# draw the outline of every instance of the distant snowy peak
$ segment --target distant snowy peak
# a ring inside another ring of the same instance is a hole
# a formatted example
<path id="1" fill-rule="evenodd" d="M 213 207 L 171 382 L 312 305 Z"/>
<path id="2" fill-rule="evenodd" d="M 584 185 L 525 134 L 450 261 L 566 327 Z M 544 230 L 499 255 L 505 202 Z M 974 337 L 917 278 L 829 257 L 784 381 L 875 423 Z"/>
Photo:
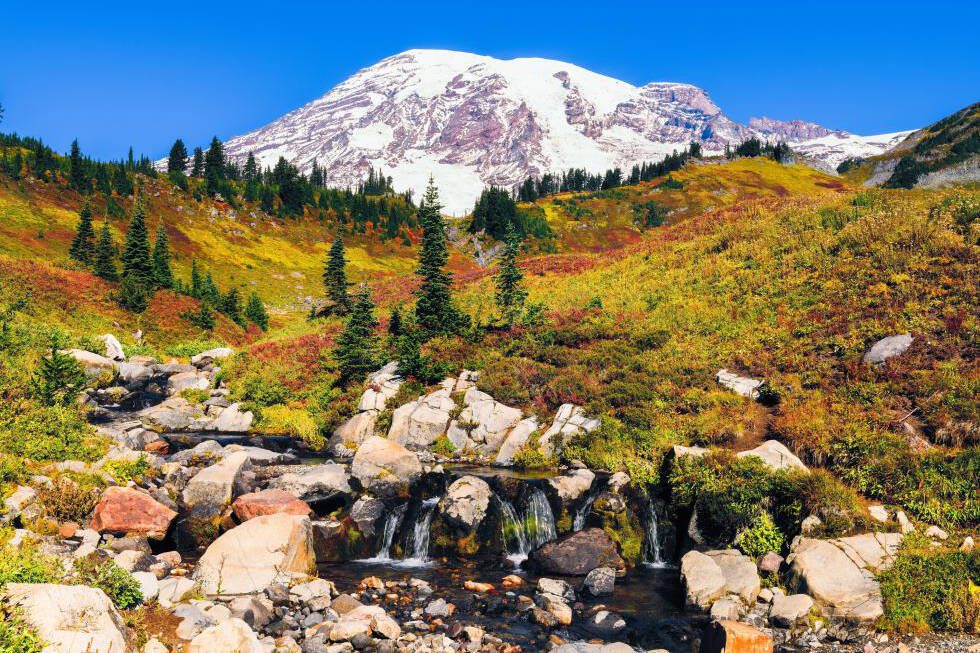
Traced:
<path id="1" fill-rule="evenodd" d="M 434 176 L 448 212 L 465 213 L 486 184 L 513 187 L 529 176 L 576 167 L 597 171 L 658 159 L 697 140 L 710 152 L 718 152 L 753 135 L 801 142 L 834 137 L 846 142 L 861 138 L 808 123 L 760 119 L 747 127 L 727 117 L 702 89 L 688 84 L 655 82 L 640 87 L 563 62 L 538 58 L 502 59 L 445 50 L 408 50 L 358 72 L 321 97 L 251 133 L 231 139 L 226 145 L 227 154 L 242 160 L 251 150 L 263 166 L 273 166 L 281 155 L 307 173 L 317 159 L 331 185 L 353 185 L 365 177 L 369 167 L 381 168 L 394 179 L 395 188 L 421 191 L 430 175 Z M 836 156 L 842 145 L 825 149 L 829 156 Z"/>

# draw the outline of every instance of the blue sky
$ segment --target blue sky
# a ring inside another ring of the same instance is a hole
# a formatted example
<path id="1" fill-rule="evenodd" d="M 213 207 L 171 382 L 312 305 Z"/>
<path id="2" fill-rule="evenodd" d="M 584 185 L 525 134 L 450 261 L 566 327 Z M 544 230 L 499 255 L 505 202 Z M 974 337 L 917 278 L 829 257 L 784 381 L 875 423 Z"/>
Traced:
<path id="1" fill-rule="evenodd" d="M 122 157 L 130 144 L 138 152 L 160 157 L 178 135 L 191 145 L 205 144 L 213 133 L 224 139 L 261 125 L 323 93 L 359 69 L 389 55 L 418 46 L 470 51 L 499 57 L 538 56 L 565 60 L 638 85 L 650 81 L 681 81 L 703 86 L 728 115 L 740 121 L 759 114 L 782 119 L 801 118 L 859 133 L 878 133 L 921 127 L 980 98 L 980 4 L 972 0 L 921 3 L 891 2 L 662 2 L 655 0 L 628 2 L 386 2 L 211 2 L 181 3 L 53 2 L 6 2 L 0 22 L 0 101 L 7 111 L 0 130 L 39 136 L 62 152 L 76 136 L 85 152 L 104 158 Z"/>

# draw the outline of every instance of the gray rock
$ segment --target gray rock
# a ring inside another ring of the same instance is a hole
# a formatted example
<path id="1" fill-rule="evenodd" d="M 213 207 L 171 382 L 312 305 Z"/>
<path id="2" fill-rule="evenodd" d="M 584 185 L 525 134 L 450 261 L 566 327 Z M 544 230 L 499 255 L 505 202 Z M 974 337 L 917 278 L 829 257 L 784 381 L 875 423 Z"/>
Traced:
<path id="1" fill-rule="evenodd" d="M 468 530 L 474 530 L 481 524 L 486 514 L 492 492 L 488 484 L 483 480 L 474 476 L 465 476 L 458 479 L 451 484 L 438 504 L 440 512 L 452 523 Z"/>
<path id="2" fill-rule="evenodd" d="M 539 439 L 539 448 L 545 455 L 552 455 L 563 447 L 571 438 L 584 433 L 590 433 L 600 426 L 600 421 L 595 418 L 588 418 L 581 407 L 570 403 L 559 406 L 552 424 Z"/>
<path id="3" fill-rule="evenodd" d="M 769 612 L 769 619 L 772 624 L 781 627 L 790 628 L 805 619 L 814 605 L 813 599 L 805 593 L 787 596 L 777 595 L 773 597 Z"/>
<path id="4" fill-rule="evenodd" d="M 94 653 L 113 653 L 131 650 L 127 628 L 123 619 L 105 593 L 99 588 L 39 583 L 33 584 L 9 583 L 2 591 L 3 598 L 12 605 L 19 606 L 23 619 L 34 629 L 49 651 L 90 651 Z"/>
<path id="5" fill-rule="evenodd" d="M 739 457 L 745 457 L 752 456 L 760 458 L 769 466 L 775 469 L 796 469 L 804 471 L 808 471 L 807 466 L 783 444 L 775 440 L 768 440 L 752 450 L 743 451 L 736 454 Z"/>
<path id="6" fill-rule="evenodd" d="M 737 595 L 745 605 L 750 606 L 754 603 L 761 588 L 761 584 L 756 565 L 751 558 L 733 549 L 710 551 L 706 553 L 720 568 L 725 579 L 724 593 Z"/>
<path id="7" fill-rule="evenodd" d="M 233 616 L 242 620 L 253 628 L 259 629 L 271 622 L 274 614 L 274 605 L 267 597 L 259 595 L 243 596 L 234 598 L 228 605 Z"/>
<path id="8" fill-rule="evenodd" d="M 685 590 L 685 600 L 688 607 L 705 611 L 709 610 L 711 605 L 724 594 L 726 581 L 725 576 L 721 568 L 714 559 L 698 551 L 690 551 L 681 558 L 681 580 Z"/>
<path id="9" fill-rule="evenodd" d="M 591 571 L 586 576 L 583 585 L 587 592 L 594 596 L 606 595 L 612 593 L 614 589 L 616 576 L 615 570 L 609 567 L 601 567 Z"/>
<path id="10" fill-rule="evenodd" d="M 407 493 L 409 485 L 423 475 L 419 457 L 397 442 L 372 435 L 359 447 L 352 462 L 351 472 L 364 489 L 378 496 L 394 496 Z"/>
<path id="11" fill-rule="evenodd" d="M 740 395 L 754 399 L 758 397 L 758 387 L 762 385 L 765 381 L 756 379 L 740 376 L 726 369 L 720 369 L 716 375 L 716 381 L 724 387 Z"/>
<path id="12" fill-rule="evenodd" d="M 254 417 L 252 411 L 241 411 L 239 403 L 234 403 L 222 410 L 214 422 L 214 430 L 225 433 L 243 433 L 248 431 L 251 427 Z"/>
<path id="13" fill-rule="evenodd" d="M 884 338 L 876 342 L 864 356 L 863 360 L 868 363 L 877 364 L 881 363 L 891 358 L 902 354 L 910 347 L 913 341 L 911 334 L 905 333 Z"/>
<path id="14" fill-rule="evenodd" d="M 126 357 L 122 346 L 118 339 L 113 334 L 105 334 L 97 337 L 104 342 L 105 350 L 105 357 L 114 361 L 125 361 Z"/>
<path id="15" fill-rule="evenodd" d="M 225 347 L 219 347 L 204 351 L 192 357 L 191 364 L 197 367 L 201 368 L 209 366 L 215 361 L 231 356 L 234 352 L 231 348 Z"/>
<path id="16" fill-rule="evenodd" d="M 549 485 L 553 488 L 564 505 L 568 505 L 576 501 L 589 491 L 595 478 L 595 474 L 591 471 L 587 469 L 575 469 L 561 476 L 555 477 L 548 480 Z"/>
<path id="17" fill-rule="evenodd" d="M 731 597 L 724 597 L 715 601 L 711 606 L 710 611 L 710 615 L 713 619 L 720 620 L 732 620 L 737 621 L 740 616 L 742 605 L 739 600 Z"/>
<path id="18" fill-rule="evenodd" d="M 384 502 L 375 498 L 367 496 L 361 496 L 352 506 L 350 512 L 350 516 L 357 526 L 359 531 L 364 535 L 368 537 L 373 536 L 381 518 L 385 516 L 387 511 Z"/>
<path id="19" fill-rule="evenodd" d="M 335 463 L 325 463 L 317 465 L 302 465 L 270 482 L 269 487 L 283 490 L 305 501 L 310 502 L 322 500 L 340 496 L 350 496 L 352 491 L 348 481 L 347 471 L 343 465 Z"/>
<path id="20" fill-rule="evenodd" d="M 537 591 L 541 594 L 550 594 L 559 597 L 564 600 L 571 601 L 576 601 L 575 591 L 569 583 L 563 580 L 542 577 L 537 580 Z"/>

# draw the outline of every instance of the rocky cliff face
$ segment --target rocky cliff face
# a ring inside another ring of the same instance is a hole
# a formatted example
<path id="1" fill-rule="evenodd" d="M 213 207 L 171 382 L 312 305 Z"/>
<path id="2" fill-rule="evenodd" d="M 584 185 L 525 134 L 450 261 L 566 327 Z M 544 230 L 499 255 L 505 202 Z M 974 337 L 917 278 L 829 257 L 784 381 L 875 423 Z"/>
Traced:
<path id="1" fill-rule="evenodd" d="M 707 152 L 718 152 L 753 135 L 802 143 L 823 138 L 834 138 L 834 144 L 816 144 L 809 156 L 855 156 L 846 148 L 860 137 L 797 121 L 786 123 L 760 118 L 745 126 L 727 117 L 702 89 L 688 84 L 657 82 L 638 87 L 564 62 L 533 58 L 502 60 L 465 53 L 435 50 L 409 50 L 360 71 L 323 96 L 257 130 L 230 140 L 225 146 L 230 156 L 243 158 L 252 150 L 262 166 L 273 166 L 282 155 L 308 173 L 315 159 L 324 168 L 329 185 L 350 186 L 365 178 L 369 166 L 380 167 L 393 177 L 397 189 L 422 189 L 430 174 L 435 176 L 448 212 L 467 212 L 481 189 L 488 183 L 510 187 L 530 176 L 577 167 L 598 171 L 660 158 L 694 140 L 702 142 Z M 869 155 L 879 144 L 864 144 L 861 155 Z"/>

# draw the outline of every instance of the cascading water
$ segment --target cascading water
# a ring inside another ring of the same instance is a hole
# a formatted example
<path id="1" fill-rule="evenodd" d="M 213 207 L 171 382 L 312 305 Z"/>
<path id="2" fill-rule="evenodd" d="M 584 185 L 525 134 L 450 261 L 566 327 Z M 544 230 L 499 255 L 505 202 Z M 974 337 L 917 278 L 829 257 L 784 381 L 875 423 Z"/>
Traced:
<path id="1" fill-rule="evenodd" d="M 514 507 L 510 502 L 497 496 L 501 506 L 502 519 L 501 523 L 503 539 L 509 553 L 508 558 L 518 565 L 526 558 L 530 550 L 524 524 L 520 520 Z"/>
<path id="2" fill-rule="evenodd" d="M 598 495 L 595 493 L 591 493 L 577 510 L 574 517 L 573 524 L 573 531 L 577 532 L 582 530 L 584 528 L 586 519 L 595 500 Z"/>
<path id="3" fill-rule="evenodd" d="M 428 552 L 430 537 L 430 528 L 436 505 L 440 499 L 436 497 L 425 500 L 420 507 L 417 519 L 413 529 L 412 550 L 412 555 L 403 561 L 404 564 L 423 564 L 429 561 Z"/>
<path id="4" fill-rule="evenodd" d="M 652 500 L 648 504 L 649 517 L 646 528 L 646 556 L 645 564 L 651 567 L 662 568 L 667 566 L 662 557 L 661 546 L 659 538 L 657 515 L 656 509 Z"/>
<path id="5" fill-rule="evenodd" d="M 394 538 L 407 510 L 408 504 L 403 504 L 394 508 L 389 514 L 384 525 L 380 547 L 377 555 L 373 558 L 365 560 L 365 562 L 382 562 L 391 561 L 390 553 Z"/>
<path id="6" fill-rule="evenodd" d="M 550 505 L 543 491 L 536 488 L 529 493 L 524 521 L 527 531 L 527 539 L 532 550 L 547 542 L 557 538 L 554 516 Z"/>
<path id="7" fill-rule="evenodd" d="M 538 489 L 534 489 L 527 496 L 522 517 L 508 500 L 499 497 L 502 517 L 501 524 L 503 539 L 508 552 L 508 558 L 517 566 L 527 558 L 530 551 L 557 537 L 554 518 L 550 505 L 544 493 Z"/>

